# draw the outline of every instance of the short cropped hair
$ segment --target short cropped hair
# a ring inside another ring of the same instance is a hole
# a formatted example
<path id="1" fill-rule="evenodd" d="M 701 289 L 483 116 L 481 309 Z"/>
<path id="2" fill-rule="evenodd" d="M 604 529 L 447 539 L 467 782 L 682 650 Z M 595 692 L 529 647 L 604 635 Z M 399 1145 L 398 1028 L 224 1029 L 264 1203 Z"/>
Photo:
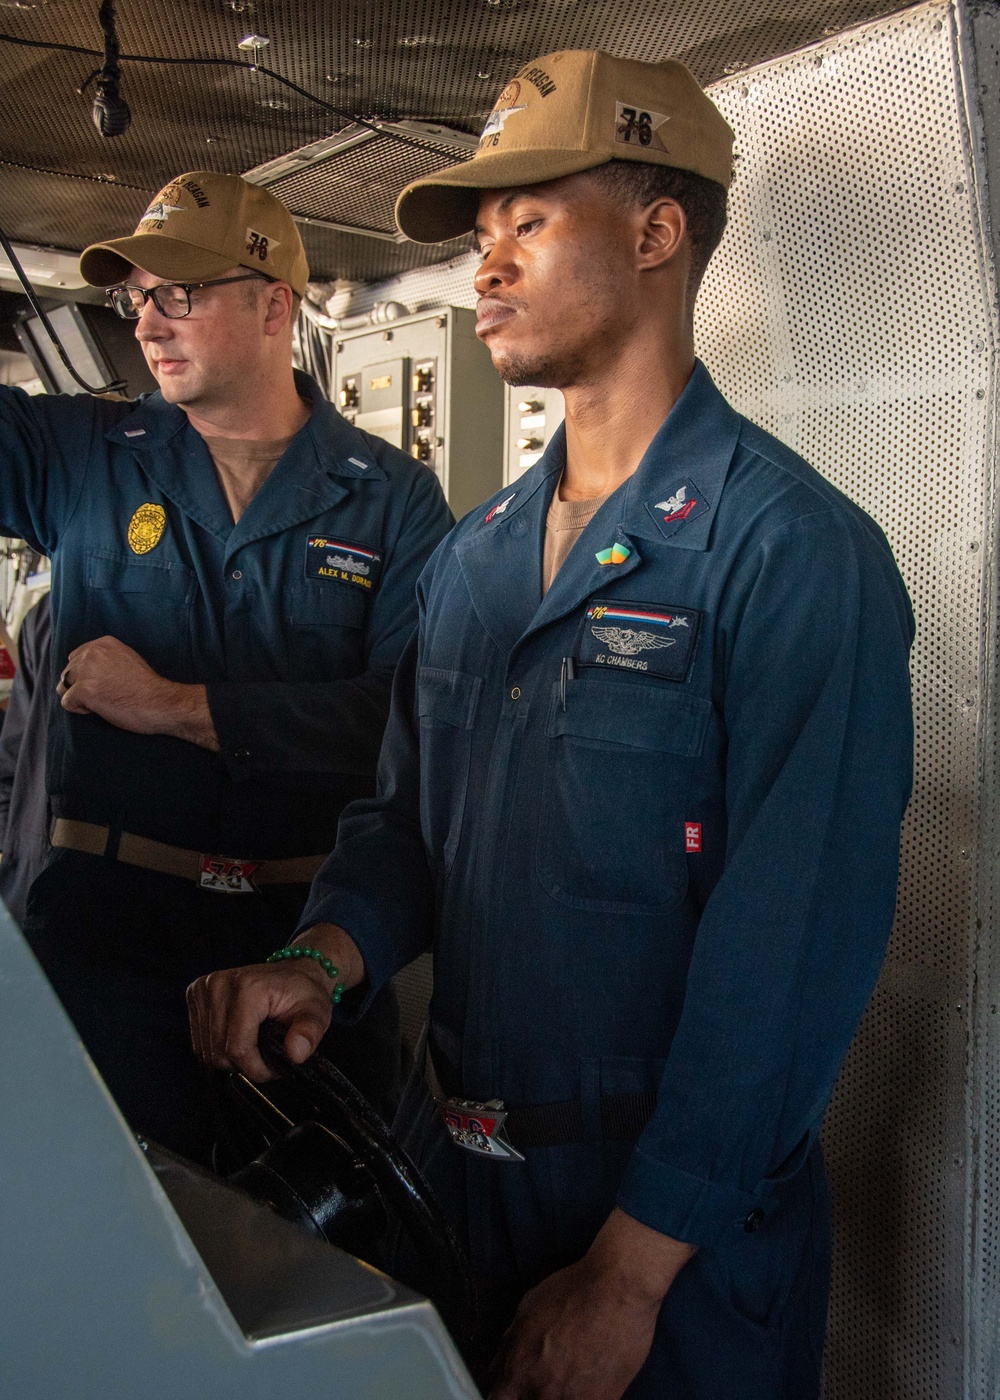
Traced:
<path id="1" fill-rule="evenodd" d="M 260 274 L 255 280 L 248 280 L 244 285 L 244 295 L 246 305 L 251 308 L 255 307 L 260 293 L 260 283 L 273 283 L 276 279 Z M 302 299 L 300 295 L 293 290 L 291 319 L 293 325 L 299 316 Z"/>
<path id="2" fill-rule="evenodd" d="M 588 171 L 609 195 L 627 204 L 645 207 L 661 198 L 673 198 L 684 210 L 692 253 L 691 281 L 694 288 L 699 285 L 711 257 L 721 240 L 726 225 L 727 190 L 718 182 L 690 171 L 652 163 L 613 159 Z"/>

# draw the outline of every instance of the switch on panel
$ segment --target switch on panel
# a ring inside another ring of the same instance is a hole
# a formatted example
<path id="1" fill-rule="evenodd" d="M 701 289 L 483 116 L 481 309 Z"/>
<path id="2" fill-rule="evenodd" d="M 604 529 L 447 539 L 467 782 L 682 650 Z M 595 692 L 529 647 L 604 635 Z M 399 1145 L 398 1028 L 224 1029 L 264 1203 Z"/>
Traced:
<path id="1" fill-rule="evenodd" d="M 552 389 L 517 386 L 507 388 L 505 412 L 505 459 L 504 484 L 508 484 L 532 467 L 540 458 L 564 416 L 564 408 L 562 394 Z"/>
<path id="2" fill-rule="evenodd" d="M 360 397 L 356 410 L 341 400 L 343 413 L 355 412 L 356 425 L 386 438 L 432 469 L 441 482 L 453 511 L 459 517 L 492 495 L 503 483 L 504 426 L 504 387 L 493 369 L 489 353 L 475 335 L 475 313 L 467 308 L 441 307 L 394 320 L 391 330 L 393 361 L 385 359 L 387 331 L 368 327 L 344 332 L 336 338 L 332 384 L 341 392 L 353 381 Z"/>

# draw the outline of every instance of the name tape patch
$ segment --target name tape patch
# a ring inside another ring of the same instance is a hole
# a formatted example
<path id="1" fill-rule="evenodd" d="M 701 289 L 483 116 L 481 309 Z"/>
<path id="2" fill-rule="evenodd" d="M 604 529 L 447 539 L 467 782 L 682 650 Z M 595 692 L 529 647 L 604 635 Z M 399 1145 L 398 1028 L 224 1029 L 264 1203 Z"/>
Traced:
<path id="1" fill-rule="evenodd" d="M 702 615 L 699 611 L 689 608 L 595 599 L 587 608 L 580 648 L 579 664 L 642 672 L 676 681 L 685 681 L 693 657 Z"/>
<path id="2" fill-rule="evenodd" d="M 376 587 L 381 570 L 382 554 L 367 547 L 324 535 L 312 535 L 307 538 L 305 569 L 307 577 L 349 584 L 368 592 Z"/>

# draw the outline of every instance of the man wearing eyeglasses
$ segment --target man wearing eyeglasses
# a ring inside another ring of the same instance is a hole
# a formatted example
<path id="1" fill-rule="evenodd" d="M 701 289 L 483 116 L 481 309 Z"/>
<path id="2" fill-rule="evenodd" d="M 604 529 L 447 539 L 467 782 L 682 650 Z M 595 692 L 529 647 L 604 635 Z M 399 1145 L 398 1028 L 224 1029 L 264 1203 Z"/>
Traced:
<path id="1" fill-rule="evenodd" d="M 286 943 L 347 801 L 371 792 L 395 664 L 415 625 L 415 578 L 452 521 L 434 474 L 392 446 L 349 426 L 291 361 L 293 322 L 309 271 L 293 218 L 275 197 L 235 176 L 193 171 L 160 191 L 132 236 L 94 245 L 81 256 L 81 272 L 134 328 L 159 390 L 135 403 L 111 402 L 86 395 L 30 398 L 18 390 L 0 389 L 0 529 L 25 538 L 53 559 L 53 660 L 59 680 L 48 751 L 48 784 L 54 816 L 52 857 L 30 894 L 25 931 L 125 1115 L 136 1127 L 190 1157 L 208 1161 L 213 1130 L 211 1093 L 188 1043 L 184 989 L 195 975 L 264 957 Z M 391 994 L 352 1032 L 341 1031 L 325 1048 L 369 1096 L 387 1108 L 398 1068 L 398 1014 Z"/>

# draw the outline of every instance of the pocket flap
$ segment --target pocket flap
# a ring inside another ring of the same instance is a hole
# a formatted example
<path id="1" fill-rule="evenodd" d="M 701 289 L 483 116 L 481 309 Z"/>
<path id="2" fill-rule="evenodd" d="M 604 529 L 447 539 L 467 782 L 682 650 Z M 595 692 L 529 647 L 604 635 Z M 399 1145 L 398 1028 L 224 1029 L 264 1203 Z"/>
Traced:
<path id="1" fill-rule="evenodd" d="M 88 554 L 86 570 L 86 583 L 89 588 L 113 590 L 122 593 L 155 593 L 189 601 L 193 594 L 195 579 L 194 572 L 183 565 L 172 561 L 154 562 L 141 562 L 95 551 Z"/>
<path id="2" fill-rule="evenodd" d="M 464 729 L 472 729 L 482 683 L 481 678 L 470 674 L 429 667 L 420 667 L 418 673 L 418 714 L 421 719 L 426 718 Z"/>
<path id="3" fill-rule="evenodd" d="M 712 708 L 708 700 L 692 694 L 667 691 L 658 683 L 643 684 L 621 681 L 606 681 L 587 678 L 569 684 L 566 693 L 566 710 L 562 708 L 559 686 L 554 685 L 549 735 L 573 737 L 597 742 L 694 757 L 701 753 Z"/>
<path id="4" fill-rule="evenodd" d="M 363 593 L 344 584 L 332 583 L 318 583 L 314 585 L 301 584 L 290 591 L 289 603 L 291 625 L 364 627 L 366 610 L 366 597 Z"/>

